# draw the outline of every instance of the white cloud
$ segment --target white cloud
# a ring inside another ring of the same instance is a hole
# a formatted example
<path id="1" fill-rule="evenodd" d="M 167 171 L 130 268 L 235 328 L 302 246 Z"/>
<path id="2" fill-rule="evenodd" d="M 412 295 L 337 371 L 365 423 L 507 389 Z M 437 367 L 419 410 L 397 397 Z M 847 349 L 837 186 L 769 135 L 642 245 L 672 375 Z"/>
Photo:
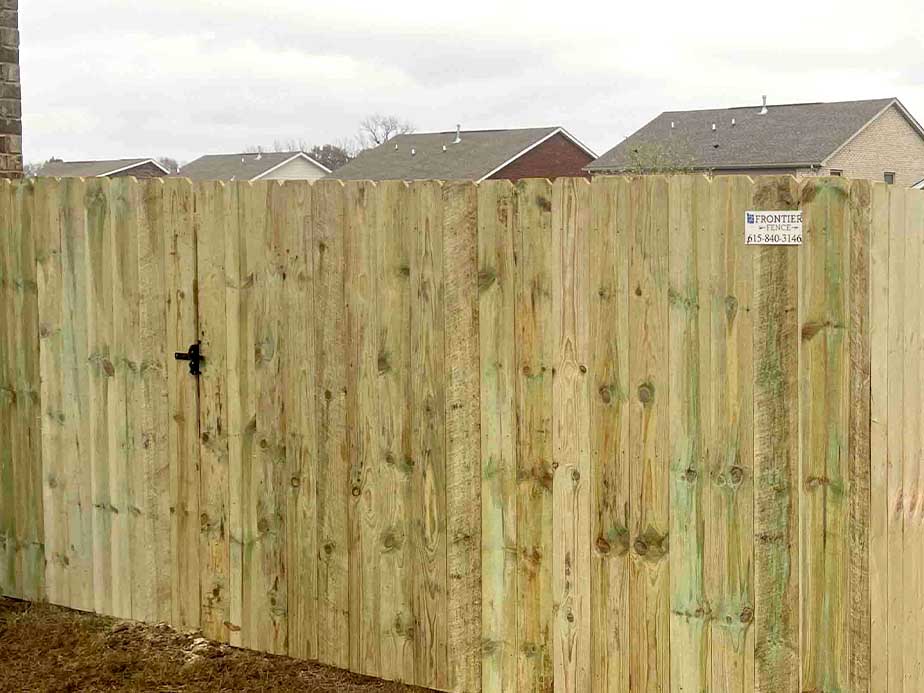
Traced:
<path id="1" fill-rule="evenodd" d="M 871 12 L 868 3 L 850 0 L 835 3 L 779 0 L 771 5 L 737 1 L 645 3 L 579 2 L 548 7 L 536 2 L 471 0 L 465 3 L 399 2 L 306 3 L 302 0 L 86 0 L 46 0 L 21 4 L 25 155 L 28 159 L 169 154 L 186 160 L 207 151 L 226 151 L 288 137 L 324 143 L 352 135 L 360 118 L 372 112 L 396 113 L 427 129 L 451 129 L 457 121 L 468 127 L 511 127 L 559 123 L 601 152 L 663 110 L 756 103 L 767 92 L 772 102 L 899 96 L 912 111 L 924 119 L 924 68 L 919 37 L 924 34 L 924 14 L 913 0 L 889 2 L 889 12 Z"/>

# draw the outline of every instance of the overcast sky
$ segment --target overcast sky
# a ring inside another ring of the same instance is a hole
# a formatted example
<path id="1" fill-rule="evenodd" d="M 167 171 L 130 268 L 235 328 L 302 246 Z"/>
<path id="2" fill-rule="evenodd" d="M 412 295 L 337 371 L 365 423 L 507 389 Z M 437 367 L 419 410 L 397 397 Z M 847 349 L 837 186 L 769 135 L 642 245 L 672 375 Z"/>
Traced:
<path id="1" fill-rule="evenodd" d="M 167 155 L 186 161 L 204 153 L 239 151 L 249 145 L 299 137 L 314 145 L 353 136 L 359 120 L 373 112 L 402 116 L 422 130 L 493 128 L 562 125 L 600 154 L 662 111 L 758 104 L 763 93 L 774 103 L 898 96 L 919 120 L 924 120 L 924 8 L 920 0 L 814 2 L 802 0 L 679 2 L 532 2 L 488 1 L 372 2 L 345 0 L 21 0 L 20 13 L 25 159 L 32 162 L 55 156 L 67 159 Z"/>

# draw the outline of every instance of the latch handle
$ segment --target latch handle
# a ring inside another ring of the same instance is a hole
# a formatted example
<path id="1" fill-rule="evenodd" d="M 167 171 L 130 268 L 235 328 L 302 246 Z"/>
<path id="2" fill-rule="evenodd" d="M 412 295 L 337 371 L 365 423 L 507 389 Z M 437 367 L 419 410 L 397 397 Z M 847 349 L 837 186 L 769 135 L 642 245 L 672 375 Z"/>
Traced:
<path id="1" fill-rule="evenodd" d="M 201 342 L 196 342 L 190 346 L 187 352 L 175 352 L 175 359 L 179 361 L 189 361 L 189 370 L 192 375 L 197 376 L 201 374 L 200 364 L 205 360 L 201 353 L 200 348 Z"/>

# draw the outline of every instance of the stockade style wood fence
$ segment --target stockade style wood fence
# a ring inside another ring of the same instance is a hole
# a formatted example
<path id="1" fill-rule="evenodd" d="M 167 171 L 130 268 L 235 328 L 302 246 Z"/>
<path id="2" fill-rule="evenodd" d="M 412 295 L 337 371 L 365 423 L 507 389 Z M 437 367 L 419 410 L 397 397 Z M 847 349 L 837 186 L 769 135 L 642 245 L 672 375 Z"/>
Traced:
<path id="1" fill-rule="evenodd" d="M 0 185 L 0 592 L 144 621 L 166 621 L 236 645 L 311 659 L 371 675 L 457 691 L 924 691 L 924 408 L 923 193 L 845 179 L 652 177 L 473 183 L 196 183 L 183 180 L 49 180 Z M 802 247 L 752 247 L 742 241 L 745 209 L 801 209 L 806 213 Z M 198 340 L 205 360 L 198 380 L 174 355 Z"/>

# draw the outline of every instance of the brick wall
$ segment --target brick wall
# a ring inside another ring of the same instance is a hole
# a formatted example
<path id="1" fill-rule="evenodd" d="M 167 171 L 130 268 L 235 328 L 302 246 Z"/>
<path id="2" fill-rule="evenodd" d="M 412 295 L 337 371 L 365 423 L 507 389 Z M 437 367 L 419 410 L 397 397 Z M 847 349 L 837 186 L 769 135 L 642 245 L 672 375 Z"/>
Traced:
<path id="1" fill-rule="evenodd" d="M 0 177 L 21 177 L 23 168 L 22 148 L 21 95 L 19 61 L 18 0 L 0 0 Z"/>
<path id="2" fill-rule="evenodd" d="M 502 179 L 517 180 L 521 178 L 547 178 L 588 176 L 582 169 L 594 158 L 562 134 L 557 134 L 531 150 L 490 177 L 492 179 Z"/>
<path id="3" fill-rule="evenodd" d="M 924 177 L 924 139 L 910 124 L 896 107 L 892 106 L 862 132 L 829 162 L 822 174 L 828 174 L 831 169 L 841 170 L 845 177 L 883 181 L 884 172 L 895 172 L 895 184 L 909 187 Z"/>

